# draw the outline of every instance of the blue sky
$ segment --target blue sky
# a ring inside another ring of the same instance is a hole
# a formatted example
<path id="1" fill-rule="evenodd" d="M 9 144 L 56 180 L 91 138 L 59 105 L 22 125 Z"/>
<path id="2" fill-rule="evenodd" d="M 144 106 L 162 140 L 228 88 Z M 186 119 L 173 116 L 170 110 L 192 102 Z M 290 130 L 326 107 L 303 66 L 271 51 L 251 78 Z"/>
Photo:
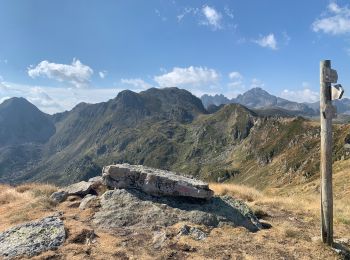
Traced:
<path id="1" fill-rule="evenodd" d="M 350 7 L 348 1 L 309 0 L 282 1 L 278 0 L 196 1 L 149 0 L 145 1 L 111 1 L 77 0 L 73 1 L 15 0 L 0 0 L 0 102 L 12 96 L 24 96 L 45 112 L 52 113 L 70 109 L 79 102 L 100 102 L 115 97 L 121 89 L 139 91 L 152 87 L 168 87 L 175 86 L 189 90 L 196 95 L 221 93 L 233 97 L 253 87 L 259 86 L 276 95 L 300 102 L 317 100 L 319 88 L 319 60 L 331 59 L 334 68 L 338 71 L 339 81 L 346 89 L 350 84 Z"/>

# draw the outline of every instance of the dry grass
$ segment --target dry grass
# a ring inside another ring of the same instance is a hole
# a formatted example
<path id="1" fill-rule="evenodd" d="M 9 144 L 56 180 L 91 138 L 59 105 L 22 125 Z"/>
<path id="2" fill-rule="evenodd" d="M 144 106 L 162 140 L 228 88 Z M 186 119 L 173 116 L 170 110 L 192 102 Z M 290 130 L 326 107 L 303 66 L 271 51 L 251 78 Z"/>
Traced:
<path id="1" fill-rule="evenodd" d="M 255 201 L 263 197 L 263 194 L 257 190 L 253 188 L 246 186 L 242 185 L 238 185 L 230 183 L 231 184 L 225 184 L 211 183 L 210 186 L 211 189 L 214 190 L 215 194 L 222 195 L 229 195 L 233 197 L 238 198 L 242 200 L 250 202 Z"/>
<path id="2" fill-rule="evenodd" d="M 0 216 L 2 216 L 0 219 L 0 231 L 5 229 L 12 225 L 27 221 L 34 220 L 41 217 L 45 215 L 53 210 L 55 206 L 49 198 L 52 193 L 58 189 L 54 186 L 45 184 L 31 183 L 33 184 L 25 184 L 15 187 L 7 185 L 0 185 Z"/>
<path id="3" fill-rule="evenodd" d="M 57 187 L 50 184 L 30 183 L 26 184 L 23 184 L 15 187 L 16 192 L 21 193 L 29 192 L 33 194 L 34 197 L 41 197 L 39 196 L 49 197 L 53 192 L 57 191 L 58 188 Z"/>

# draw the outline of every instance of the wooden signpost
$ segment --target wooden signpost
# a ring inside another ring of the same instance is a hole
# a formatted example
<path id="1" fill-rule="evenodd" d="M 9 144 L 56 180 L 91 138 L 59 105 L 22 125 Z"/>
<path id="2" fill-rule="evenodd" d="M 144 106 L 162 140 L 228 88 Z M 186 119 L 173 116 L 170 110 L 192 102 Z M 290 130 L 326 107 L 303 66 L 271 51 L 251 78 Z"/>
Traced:
<path id="1" fill-rule="evenodd" d="M 336 117 L 336 109 L 332 104 L 332 100 L 339 99 L 343 96 L 344 91 L 341 85 L 339 84 L 332 86 L 332 83 L 337 83 L 338 77 L 336 70 L 331 69 L 331 60 L 325 60 L 320 62 L 320 113 L 321 135 L 321 156 L 320 160 L 321 182 L 321 237 L 323 242 L 331 246 L 333 243 L 333 203 L 332 180 L 332 118 Z"/>

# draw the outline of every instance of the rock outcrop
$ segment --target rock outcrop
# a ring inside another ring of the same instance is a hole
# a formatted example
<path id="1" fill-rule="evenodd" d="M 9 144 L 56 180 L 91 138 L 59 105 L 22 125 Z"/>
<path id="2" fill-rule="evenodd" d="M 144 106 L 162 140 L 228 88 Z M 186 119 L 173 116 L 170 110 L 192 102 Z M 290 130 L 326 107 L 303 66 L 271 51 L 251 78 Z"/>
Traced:
<path id="1" fill-rule="evenodd" d="M 238 226 L 242 226 L 253 232 L 260 230 L 262 227 L 259 221 L 245 203 L 227 196 L 220 197 L 215 196 L 206 201 L 182 197 L 165 197 L 153 196 L 137 190 L 116 189 L 105 192 L 101 198 L 101 209 L 95 214 L 93 222 L 99 226 L 108 229 L 112 228 L 145 227 L 170 226 L 179 222 L 189 222 L 194 224 L 203 225 L 210 227 L 216 227 L 224 225 Z"/>
<path id="2" fill-rule="evenodd" d="M 109 187 L 121 189 L 135 189 L 140 190 L 148 194 L 160 196 L 171 196 L 190 197 L 202 199 L 209 199 L 213 196 L 213 191 L 209 189 L 208 184 L 201 181 L 178 175 L 173 172 L 162 170 L 152 168 L 140 165 L 118 164 L 104 167 L 102 176 L 103 178 L 103 183 Z"/>
<path id="3" fill-rule="evenodd" d="M 18 225 L 4 232 L 0 233 L 0 256 L 8 258 L 24 255 L 31 257 L 45 251 L 58 248 L 65 240 L 66 236 L 63 222 L 58 217 L 52 216 L 36 221 L 34 221 Z"/>
<path id="4" fill-rule="evenodd" d="M 80 181 L 82 182 L 75 183 L 71 185 L 60 190 L 61 191 L 66 192 L 68 195 L 69 196 L 75 195 L 82 196 L 89 194 L 92 189 L 93 182 L 92 182 Z"/>

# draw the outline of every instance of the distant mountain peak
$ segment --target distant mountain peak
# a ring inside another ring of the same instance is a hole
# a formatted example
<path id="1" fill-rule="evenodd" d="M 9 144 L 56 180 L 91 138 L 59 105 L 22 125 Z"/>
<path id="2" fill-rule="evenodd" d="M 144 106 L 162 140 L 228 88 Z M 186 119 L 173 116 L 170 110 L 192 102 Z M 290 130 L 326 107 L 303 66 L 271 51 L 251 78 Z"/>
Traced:
<path id="1" fill-rule="evenodd" d="M 243 105 L 251 109 L 277 108 L 281 108 L 286 110 L 291 111 L 295 114 L 300 115 L 312 115 L 318 112 L 313 109 L 313 108 L 305 104 L 290 101 L 273 95 L 268 92 L 260 87 L 256 87 L 248 90 L 244 93 L 240 94 L 235 98 L 229 99 L 222 95 L 208 96 L 210 95 L 203 95 L 201 99 L 206 108 L 208 109 L 210 105 L 219 106 L 223 104 L 236 103 Z M 213 108 L 210 109 L 213 110 Z"/>

